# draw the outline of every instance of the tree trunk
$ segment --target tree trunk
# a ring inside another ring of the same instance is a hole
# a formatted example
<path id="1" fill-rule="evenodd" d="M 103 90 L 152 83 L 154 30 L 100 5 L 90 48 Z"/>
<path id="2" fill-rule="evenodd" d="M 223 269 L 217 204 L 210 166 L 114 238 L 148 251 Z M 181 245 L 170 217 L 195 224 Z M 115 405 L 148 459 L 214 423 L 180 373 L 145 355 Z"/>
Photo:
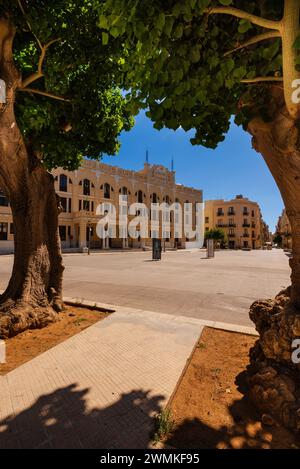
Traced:
<path id="1" fill-rule="evenodd" d="M 299 121 L 295 120 L 288 114 L 280 88 L 273 89 L 273 97 L 270 101 L 270 113 L 273 119 L 267 123 L 258 118 L 254 118 L 249 125 L 249 131 L 253 137 L 253 147 L 262 154 L 280 190 L 292 228 L 293 251 L 290 265 L 292 270 L 291 279 L 291 287 L 284 291 L 279 293 L 274 300 L 257 301 L 251 306 L 250 317 L 255 324 L 260 336 L 255 346 L 250 353 L 251 363 L 249 370 L 250 395 L 262 412 L 267 412 L 286 426 L 294 430 L 300 430 L 300 364 L 292 362 L 293 340 L 300 337 L 300 130 Z"/>
<path id="2" fill-rule="evenodd" d="M 43 327 L 57 318 L 57 311 L 62 310 L 62 274 L 63 270 L 58 229 L 58 217 L 59 209 L 52 175 L 45 170 L 37 156 L 25 146 L 24 140 L 15 121 L 14 108 L 15 92 L 20 83 L 20 76 L 14 65 L 12 55 L 12 46 L 14 35 L 14 29 L 3 17 L 0 21 L 0 75 L 6 83 L 7 93 L 7 102 L 0 105 L 0 186 L 4 191 L 10 202 L 12 211 L 14 227 L 15 255 L 12 276 L 5 292 L 0 298 L 0 338 L 8 337 L 29 328 Z"/>

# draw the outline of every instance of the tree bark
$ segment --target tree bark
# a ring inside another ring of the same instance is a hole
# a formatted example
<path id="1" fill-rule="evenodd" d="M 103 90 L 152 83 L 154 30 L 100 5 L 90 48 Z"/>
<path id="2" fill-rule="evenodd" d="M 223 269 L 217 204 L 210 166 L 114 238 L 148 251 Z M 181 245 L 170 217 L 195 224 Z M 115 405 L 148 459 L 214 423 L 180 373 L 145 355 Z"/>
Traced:
<path id="1" fill-rule="evenodd" d="M 250 307 L 250 318 L 254 322 L 259 333 L 259 338 L 250 354 L 249 381 L 250 386 L 249 395 L 263 413 L 267 413 L 287 427 L 296 431 L 300 430 L 300 365 L 292 361 L 293 341 L 300 337 L 300 130 L 299 121 L 291 116 L 287 110 L 282 90 L 274 87 L 272 99 L 270 101 L 270 122 L 264 122 L 259 118 L 254 118 L 249 125 L 249 131 L 253 137 L 253 147 L 262 154 L 280 190 L 292 228 L 293 249 L 290 264 L 292 270 L 291 277 L 291 287 L 281 292 L 272 300 L 257 301 Z"/>
<path id="2" fill-rule="evenodd" d="M 253 136 L 252 143 L 254 148 L 261 153 L 273 176 L 281 193 L 292 228 L 293 253 L 290 263 L 292 272 L 291 277 L 291 304 L 296 312 L 300 315 L 300 121 L 294 120 L 289 114 L 284 103 L 282 91 L 278 88 L 273 95 L 274 100 L 270 107 L 273 105 L 273 118 L 271 122 L 263 122 L 261 118 L 256 118 L 251 121 L 248 128 L 249 132 Z"/>
<path id="3" fill-rule="evenodd" d="M 13 62 L 12 47 L 15 30 L 8 19 L 0 18 L 0 76 L 6 82 L 7 99 L 6 103 L 0 105 L 0 185 L 10 202 L 13 216 L 14 230 L 15 254 L 12 275 L 6 290 L 0 298 L 0 337 L 5 338 L 16 334 L 29 328 L 43 327 L 57 318 L 57 312 L 63 308 L 62 297 L 62 275 L 63 269 L 58 228 L 58 219 L 59 209 L 54 187 L 54 180 L 51 174 L 44 169 L 40 160 L 25 144 L 15 119 L 14 110 L 15 94 L 21 80 L 20 75 Z"/>

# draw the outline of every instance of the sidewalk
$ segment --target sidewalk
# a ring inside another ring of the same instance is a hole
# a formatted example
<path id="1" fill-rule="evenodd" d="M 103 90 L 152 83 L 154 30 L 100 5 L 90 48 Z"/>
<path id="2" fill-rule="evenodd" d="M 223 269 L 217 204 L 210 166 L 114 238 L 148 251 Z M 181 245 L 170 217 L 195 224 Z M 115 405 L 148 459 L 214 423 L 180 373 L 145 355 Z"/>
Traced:
<path id="1" fill-rule="evenodd" d="M 175 317 L 168 315 L 124 308 L 119 308 L 112 315 L 53 348 L 4 376 L 0 376 L 0 448 L 146 448 L 149 444 L 149 435 L 153 428 L 153 418 L 166 404 L 171 396 L 203 327 L 203 321 L 191 318 Z"/>

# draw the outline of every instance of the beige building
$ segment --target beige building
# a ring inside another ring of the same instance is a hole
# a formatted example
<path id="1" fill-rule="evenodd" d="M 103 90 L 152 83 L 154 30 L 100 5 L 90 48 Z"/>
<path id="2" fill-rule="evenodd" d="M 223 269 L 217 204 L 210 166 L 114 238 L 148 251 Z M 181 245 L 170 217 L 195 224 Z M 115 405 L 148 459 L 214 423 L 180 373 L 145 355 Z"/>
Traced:
<path id="1" fill-rule="evenodd" d="M 226 235 L 227 244 L 230 249 L 238 249 L 243 248 L 260 249 L 263 243 L 262 234 L 262 220 L 260 208 L 258 204 L 249 200 L 241 195 L 237 195 L 236 198 L 228 201 L 222 200 L 209 200 L 205 202 L 205 232 L 216 227 L 223 229 Z"/>
<path id="2" fill-rule="evenodd" d="M 282 237 L 282 247 L 285 249 L 292 249 L 292 243 L 291 226 L 285 209 L 283 209 L 282 213 L 279 218 L 278 221 L 276 229 L 276 234 Z"/>
<path id="3" fill-rule="evenodd" d="M 56 191 L 60 198 L 63 211 L 59 216 L 60 233 L 63 249 L 83 249 L 90 244 L 91 248 L 103 249 L 112 248 L 141 248 L 152 245 L 150 222 L 149 224 L 148 237 L 135 239 L 121 237 L 118 226 L 116 226 L 116 238 L 99 239 L 96 232 L 96 226 L 101 216 L 96 214 L 96 208 L 100 203 L 112 204 L 116 207 L 118 220 L 119 195 L 126 195 L 128 200 L 128 206 L 136 202 L 143 203 L 148 207 L 153 203 L 161 203 L 165 202 L 169 204 L 176 202 L 183 204 L 187 202 L 194 203 L 202 203 L 203 199 L 202 191 L 175 183 L 175 171 L 169 171 L 165 166 L 145 164 L 141 171 L 132 171 L 90 160 L 85 160 L 81 168 L 73 172 L 67 171 L 59 168 L 51 172 L 55 178 L 55 185 Z M 13 223 L 8 201 L 0 191 L 0 251 L 13 251 Z M 199 239 L 187 240 L 184 235 L 176 239 L 174 229 L 174 218 L 175 214 L 170 212 L 170 232 L 162 232 L 162 227 L 156 235 L 163 240 L 167 248 L 201 247 Z M 193 211 L 193 228 L 196 228 L 196 216 Z M 128 217 L 129 221 L 140 213 Z"/>

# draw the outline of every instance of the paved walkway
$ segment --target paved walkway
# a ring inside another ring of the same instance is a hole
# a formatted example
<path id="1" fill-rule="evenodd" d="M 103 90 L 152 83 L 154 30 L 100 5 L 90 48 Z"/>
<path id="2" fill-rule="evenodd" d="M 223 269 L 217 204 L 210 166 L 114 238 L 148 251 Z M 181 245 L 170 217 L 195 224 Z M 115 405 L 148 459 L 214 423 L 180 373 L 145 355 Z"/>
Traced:
<path id="1" fill-rule="evenodd" d="M 196 319 L 135 310 L 128 308 L 121 308 L 105 320 L 97 323 L 4 376 L 0 376 L 0 448 L 146 448 L 149 444 L 149 435 L 153 428 L 153 418 L 165 405 L 171 396 L 203 327 L 203 322 Z"/>

